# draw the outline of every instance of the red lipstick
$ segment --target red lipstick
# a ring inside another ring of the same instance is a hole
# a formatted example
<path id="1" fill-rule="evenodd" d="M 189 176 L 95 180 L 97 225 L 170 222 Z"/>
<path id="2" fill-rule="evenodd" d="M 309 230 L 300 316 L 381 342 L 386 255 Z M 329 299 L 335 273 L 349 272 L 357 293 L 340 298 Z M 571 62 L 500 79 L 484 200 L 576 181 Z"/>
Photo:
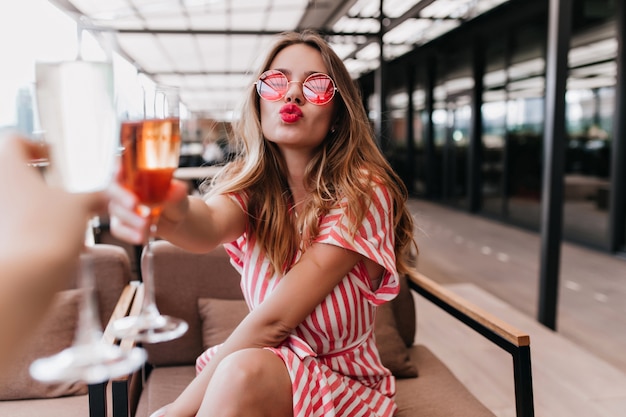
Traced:
<path id="1" fill-rule="evenodd" d="M 298 121 L 298 120 L 304 116 L 300 108 L 296 104 L 289 103 L 282 106 L 279 112 L 281 118 L 283 122 L 288 123 L 294 123 Z"/>

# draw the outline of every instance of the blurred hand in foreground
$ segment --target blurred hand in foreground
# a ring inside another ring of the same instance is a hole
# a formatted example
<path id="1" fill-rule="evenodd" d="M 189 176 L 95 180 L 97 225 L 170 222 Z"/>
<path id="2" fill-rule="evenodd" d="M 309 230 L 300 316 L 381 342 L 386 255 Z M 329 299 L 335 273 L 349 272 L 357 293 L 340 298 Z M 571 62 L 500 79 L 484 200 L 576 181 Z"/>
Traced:
<path id="1" fill-rule="evenodd" d="M 19 342 L 25 338 L 41 318 L 50 304 L 55 293 L 66 286 L 73 276 L 84 241 L 87 222 L 90 217 L 105 210 L 109 196 L 104 192 L 72 194 L 58 188 L 49 187 L 36 167 L 29 166 L 30 162 L 42 158 L 43 146 L 15 135 L 0 138 L 0 248 L 0 333 L 0 366 L 11 358 L 10 354 L 19 348 Z"/>

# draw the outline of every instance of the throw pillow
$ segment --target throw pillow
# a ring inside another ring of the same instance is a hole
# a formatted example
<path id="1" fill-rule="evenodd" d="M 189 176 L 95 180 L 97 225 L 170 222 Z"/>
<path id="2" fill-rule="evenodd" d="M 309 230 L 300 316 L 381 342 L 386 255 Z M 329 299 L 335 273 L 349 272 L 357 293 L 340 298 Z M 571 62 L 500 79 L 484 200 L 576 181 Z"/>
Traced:
<path id="1" fill-rule="evenodd" d="M 404 342 L 407 347 L 413 346 L 416 334 L 416 315 L 417 311 L 411 289 L 409 287 L 407 276 L 400 276 L 400 288 L 398 296 L 390 302 L 394 315 L 398 331 Z"/>
<path id="2" fill-rule="evenodd" d="M 12 400 L 46 398 L 52 398 L 73 395 L 82 395 L 87 393 L 87 386 L 83 383 L 64 383 L 46 384 L 38 382 L 31 377 L 29 371 L 30 364 L 36 359 L 53 355 L 70 346 L 73 341 L 78 319 L 78 311 L 84 291 L 79 289 L 71 289 L 57 293 L 53 302 L 45 317 L 21 350 L 19 355 L 0 375 L 0 400 Z"/>
<path id="3" fill-rule="evenodd" d="M 398 330 L 392 306 L 390 302 L 378 306 L 375 321 L 375 331 L 376 343 L 383 365 L 389 369 L 396 378 L 409 378 L 418 376 L 418 372 L 416 366 L 410 359 L 409 353 L 405 343 Z"/>
<path id="4" fill-rule="evenodd" d="M 203 347 L 205 350 L 213 346 L 223 343 L 242 320 L 248 314 L 249 310 L 245 301 L 240 299 L 198 298 L 198 309 L 202 325 L 202 333 Z"/>
<path id="5" fill-rule="evenodd" d="M 409 357 L 408 350 L 397 328 L 391 304 L 386 303 L 378 307 L 375 324 L 376 343 L 384 366 L 388 368 L 397 378 L 409 378 L 418 376 L 416 367 Z M 243 318 L 248 314 L 249 310 L 244 300 L 231 300 L 211 298 L 199 298 L 198 303 L 198 310 L 201 318 L 203 346 L 205 350 L 213 346 L 224 342 Z"/>

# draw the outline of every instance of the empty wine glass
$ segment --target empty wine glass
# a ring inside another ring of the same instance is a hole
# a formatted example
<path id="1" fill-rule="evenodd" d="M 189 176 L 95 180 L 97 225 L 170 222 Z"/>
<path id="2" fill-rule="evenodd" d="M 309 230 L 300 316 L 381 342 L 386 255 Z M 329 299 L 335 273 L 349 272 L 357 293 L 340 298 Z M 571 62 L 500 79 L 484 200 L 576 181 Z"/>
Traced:
<path id="1" fill-rule="evenodd" d="M 37 106 L 44 139 L 49 149 L 49 163 L 44 172 L 47 182 L 73 193 L 91 192 L 107 189 L 115 171 L 118 148 L 117 123 L 114 101 L 113 69 L 110 53 L 101 61 L 83 60 L 80 53 L 75 60 L 56 62 L 36 62 L 36 84 Z M 102 341 L 103 332 L 100 323 L 97 306 L 91 256 L 85 249 L 80 257 L 78 280 L 78 287 L 84 290 L 85 294 L 81 305 L 75 338 L 72 346 L 52 356 L 38 359 L 31 364 L 30 372 L 34 379 L 44 382 L 75 382 L 98 383 L 133 372 L 145 362 L 147 355 L 144 349 L 122 350 L 119 346 Z M 93 244 L 92 231 L 89 221 L 86 225 L 86 246 Z M 79 26 L 79 52 L 81 46 L 82 30 Z"/>
<path id="2" fill-rule="evenodd" d="M 157 224 L 173 174 L 179 163 L 180 145 L 180 136 L 179 97 L 177 88 L 156 85 L 144 90 L 144 103 L 142 118 L 134 118 L 130 114 L 130 120 L 122 121 L 120 136 L 123 150 L 121 159 L 120 174 L 121 183 L 138 197 L 142 213 L 150 218 L 150 230 L 145 250 L 146 262 L 146 269 L 142 275 L 145 288 L 142 310 L 139 315 L 125 317 L 114 322 L 113 331 L 120 338 L 130 338 L 141 342 L 156 343 L 171 340 L 181 336 L 188 330 L 188 324 L 182 319 L 161 315 L 157 307 L 154 293 L 153 274 L 153 256 L 151 243 L 155 240 Z"/>

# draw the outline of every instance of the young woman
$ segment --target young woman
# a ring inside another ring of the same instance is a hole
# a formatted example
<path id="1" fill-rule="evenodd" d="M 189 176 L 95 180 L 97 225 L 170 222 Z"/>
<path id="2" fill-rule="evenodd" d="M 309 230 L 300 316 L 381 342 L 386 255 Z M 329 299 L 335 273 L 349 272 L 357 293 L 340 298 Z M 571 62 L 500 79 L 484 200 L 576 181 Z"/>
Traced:
<path id="1" fill-rule="evenodd" d="M 242 153 L 214 179 L 204 199 L 187 196 L 184 185 L 174 182 L 157 228 L 160 236 L 183 248 L 194 252 L 208 251 L 223 243 L 242 276 L 242 288 L 251 312 L 222 345 L 210 349 L 197 358 L 198 375 L 177 400 L 153 415 L 173 416 L 393 416 L 395 383 L 391 373 L 381 364 L 373 334 L 376 306 L 393 299 L 398 291 L 398 275 L 411 272 L 407 255 L 414 244 L 412 219 L 405 206 L 406 190 L 375 144 L 361 98 L 342 61 L 321 37 L 312 32 L 282 34 L 270 51 L 243 105 L 241 116 L 234 126 L 236 137 L 241 143 Z M 113 232 L 119 237 L 139 244 L 145 235 L 148 222 L 134 211 L 137 201 L 133 195 L 116 186 L 110 206 Z"/>

